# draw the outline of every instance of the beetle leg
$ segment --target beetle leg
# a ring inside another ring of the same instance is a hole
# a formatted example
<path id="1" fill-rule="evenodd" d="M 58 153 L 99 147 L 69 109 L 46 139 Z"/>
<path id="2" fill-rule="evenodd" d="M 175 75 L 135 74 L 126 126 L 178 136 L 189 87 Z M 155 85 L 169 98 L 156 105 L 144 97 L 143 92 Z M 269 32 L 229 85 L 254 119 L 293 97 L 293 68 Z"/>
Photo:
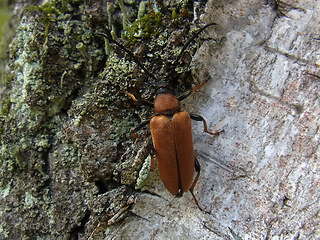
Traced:
<path id="1" fill-rule="evenodd" d="M 150 102 L 142 98 L 137 98 L 132 94 L 127 91 L 124 91 L 124 93 L 128 96 L 134 101 L 142 105 L 144 105 L 148 106 L 153 107 L 153 103 Z"/>
<path id="2" fill-rule="evenodd" d="M 193 93 L 197 91 L 204 85 L 209 81 L 205 81 L 203 82 L 198 85 L 197 85 L 191 89 L 185 92 L 178 97 L 178 101 L 182 101 L 183 100 L 189 96 Z"/>
<path id="3" fill-rule="evenodd" d="M 200 175 L 201 167 L 199 162 L 196 158 L 195 156 L 195 166 L 194 166 L 197 173 L 197 174 L 190 188 L 190 191 L 194 191 L 193 190 L 198 180 Z"/>
<path id="4" fill-rule="evenodd" d="M 205 120 L 202 116 L 194 114 L 189 114 L 191 119 L 195 120 L 196 121 L 202 121 L 204 126 L 204 132 L 208 133 L 208 134 L 217 136 L 222 132 L 224 132 L 224 130 L 222 130 L 215 132 L 210 132 L 207 128 L 207 124 Z"/>
<path id="5" fill-rule="evenodd" d="M 150 119 L 146 120 L 145 120 L 140 123 L 134 128 L 131 130 L 131 138 L 137 138 L 137 136 L 136 132 L 140 130 L 142 128 L 148 124 L 149 124 L 150 120 Z"/>
<path id="6" fill-rule="evenodd" d="M 151 159 L 150 162 L 151 160 L 150 166 L 150 170 L 153 171 L 154 169 L 154 157 L 155 151 L 153 145 L 152 148 L 150 152 Z"/>
<path id="7" fill-rule="evenodd" d="M 195 157 L 195 169 L 197 173 L 197 174 L 189 190 L 198 208 L 202 211 L 206 213 L 210 213 L 210 212 L 205 210 L 201 207 L 200 206 L 197 199 L 194 194 L 193 191 L 193 190 L 195 186 L 198 181 L 200 174 L 200 172 L 201 168 L 199 163 L 197 159 Z"/>

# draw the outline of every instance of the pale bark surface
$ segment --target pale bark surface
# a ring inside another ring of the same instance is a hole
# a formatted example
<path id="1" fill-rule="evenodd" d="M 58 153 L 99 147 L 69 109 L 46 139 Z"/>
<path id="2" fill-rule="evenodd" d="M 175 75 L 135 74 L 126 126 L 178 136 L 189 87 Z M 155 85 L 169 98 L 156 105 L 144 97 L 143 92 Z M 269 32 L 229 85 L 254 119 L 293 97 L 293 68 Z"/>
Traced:
<path id="1" fill-rule="evenodd" d="M 149 132 L 144 130 L 136 141 L 128 140 L 130 128 L 152 114 L 133 105 L 122 92 L 137 85 L 131 81 L 135 65 L 111 54 L 106 61 L 104 40 L 94 37 L 94 26 L 106 24 L 105 1 L 85 1 L 79 8 L 78 1 L 66 1 L 60 10 L 46 9 L 51 15 L 42 16 L 44 10 L 30 9 L 21 20 L 10 48 L 9 76 L 10 80 L 1 98 L 8 106 L 2 108 L 0 211 L 0 239 L 218 239 L 320 239 L 320 186 L 319 137 L 320 113 L 319 88 L 320 3 L 316 1 L 268 1 L 248 0 L 227 1 L 208 0 L 200 19 L 206 23 L 217 23 L 202 34 L 203 41 L 192 61 L 194 80 L 208 82 L 200 91 L 183 101 L 182 108 L 188 112 L 203 115 L 211 131 L 225 130 L 218 136 L 214 137 L 204 133 L 202 122 L 193 122 L 194 146 L 202 171 L 195 192 L 200 204 L 209 214 L 199 211 L 188 192 L 181 198 L 175 198 L 164 188 L 156 169 L 149 173 L 148 181 L 143 181 L 149 170 L 148 161 L 140 169 L 150 150 Z M 150 83 L 142 85 L 146 96 L 151 96 Z M 138 175 L 141 191 L 134 188 Z M 125 1 L 129 10 L 132 5 Z M 45 34 L 47 26 L 50 36 Z M 133 75 L 139 80 L 138 72 Z M 67 14 L 61 13 L 66 8 Z M 121 21 L 117 14 L 116 21 Z"/>
<path id="2" fill-rule="evenodd" d="M 198 93 L 186 101 L 187 111 L 201 114 L 207 119 L 210 128 L 215 130 L 224 129 L 224 133 L 214 138 L 202 132 L 202 123 L 196 123 L 194 129 L 194 142 L 202 168 L 200 181 L 196 188 L 196 194 L 204 208 L 211 211 L 210 215 L 200 213 L 193 203 L 191 197 L 188 193 L 181 199 L 173 199 L 161 188 L 157 192 L 162 198 L 142 193 L 132 211 L 142 218 L 127 219 L 120 231 L 124 236 L 135 229 L 141 229 L 140 233 L 135 233 L 139 239 L 188 239 L 320 239 L 319 212 L 320 208 L 319 141 L 320 106 L 319 97 L 319 34 L 320 4 L 315 1 L 301 1 L 279 2 L 278 11 L 260 1 L 211 1 L 207 4 L 204 22 L 217 22 L 217 27 L 209 33 L 213 39 L 223 42 L 223 47 L 217 50 L 217 42 L 211 41 L 204 43 L 194 59 L 195 63 L 203 66 L 197 73 L 201 79 L 209 78 L 210 82 L 202 93 Z"/>

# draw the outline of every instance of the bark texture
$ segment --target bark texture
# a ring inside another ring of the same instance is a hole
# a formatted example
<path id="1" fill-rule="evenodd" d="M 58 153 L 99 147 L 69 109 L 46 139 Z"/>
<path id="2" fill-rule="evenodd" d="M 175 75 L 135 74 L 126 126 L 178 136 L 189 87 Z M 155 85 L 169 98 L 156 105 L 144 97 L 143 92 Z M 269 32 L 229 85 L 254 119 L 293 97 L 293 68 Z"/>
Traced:
<path id="1" fill-rule="evenodd" d="M 192 58 L 193 80 L 187 79 L 186 66 L 176 69 L 176 90 L 180 93 L 192 83 L 209 80 L 201 90 L 182 102 L 182 108 L 188 112 L 202 115 L 207 121 L 209 129 L 213 131 L 224 130 L 218 137 L 203 133 L 203 123 L 193 123 L 193 139 L 197 157 L 202 167 L 200 179 L 194 191 L 201 205 L 209 214 L 199 211 L 188 192 L 181 199 L 171 196 L 160 181 L 157 169 L 149 173 L 150 133 L 146 129 L 137 140 L 129 140 L 130 129 L 143 119 L 152 116 L 152 112 L 133 104 L 123 91 L 129 90 L 150 100 L 153 96 L 152 83 L 134 62 L 126 60 L 122 51 L 112 49 L 99 34 L 107 26 L 118 34 L 124 19 L 133 23 L 138 15 L 144 14 L 137 1 L 120 1 L 111 4 L 101 0 L 74 1 L 49 1 L 43 5 L 29 5 L 17 0 L 15 9 L 24 6 L 18 26 L 16 35 L 10 46 L 9 74 L 6 86 L 2 88 L 0 196 L 0 239 L 222 239 L 320 239 L 320 178 L 319 143 L 320 107 L 319 34 L 320 2 L 306 0 L 298 1 L 218 0 L 200 1 L 193 4 L 192 21 L 182 19 L 179 25 L 171 24 L 172 19 L 155 15 L 146 21 L 158 26 L 160 33 L 149 31 L 144 44 L 135 45 L 134 51 L 152 71 L 157 77 L 167 70 L 159 67 L 163 61 L 172 62 L 171 56 L 178 56 L 182 41 L 190 36 L 196 22 L 217 23 L 201 35 L 201 47 L 192 44 L 181 63 L 189 63 L 195 49 L 197 54 Z M 183 3 L 178 1 L 165 1 L 165 8 L 182 10 Z M 127 42 L 135 41 L 134 25 L 132 34 L 128 31 Z"/>

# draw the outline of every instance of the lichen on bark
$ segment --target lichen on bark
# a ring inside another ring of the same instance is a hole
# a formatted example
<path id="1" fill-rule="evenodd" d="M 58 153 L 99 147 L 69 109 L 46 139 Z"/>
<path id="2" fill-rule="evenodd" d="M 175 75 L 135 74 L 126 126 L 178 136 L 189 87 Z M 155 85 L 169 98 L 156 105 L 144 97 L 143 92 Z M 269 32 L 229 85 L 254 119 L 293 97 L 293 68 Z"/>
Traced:
<path id="1" fill-rule="evenodd" d="M 134 141 L 130 140 L 130 129 L 142 119 L 152 116 L 151 110 L 146 110 L 134 104 L 124 93 L 125 89 L 152 100 L 154 80 L 149 79 L 126 54 L 115 48 L 97 33 L 112 30 L 115 37 L 134 51 L 150 71 L 157 73 L 157 77 L 166 76 L 166 63 L 172 63 L 179 53 L 185 41 L 200 25 L 199 19 L 184 12 L 182 17 L 172 16 L 173 8 L 179 13 L 185 8 L 193 7 L 200 13 L 203 9 L 204 3 L 196 7 L 189 1 L 152 1 L 152 6 L 145 5 L 145 10 L 139 9 L 139 1 L 110 2 L 102 1 L 52 0 L 40 5 L 32 6 L 18 2 L 24 8 L 14 37 L 9 48 L 8 77 L 1 96 L 3 104 L 1 119 L 1 143 L 0 156 L 1 160 L 0 181 L 1 200 L 0 211 L 1 215 L 0 238 L 15 239 L 84 239 L 97 234 L 102 225 L 103 233 L 113 230 L 107 226 L 124 218 L 135 199 L 135 183 L 144 160 L 148 156 L 151 142 L 147 131 L 142 131 L 140 138 Z M 170 80 L 180 93 L 194 82 L 190 77 L 183 81 L 193 54 L 199 44 L 191 44 L 182 59 L 182 65 L 176 68 Z M 138 21 L 145 21 L 142 30 L 136 22 L 138 14 L 144 16 Z M 149 21 L 154 18 L 158 25 L 152 26 Z M 134 34 L 135 31 L 145 31 L 145 35 Z M 122 40 L 120 32 L 129 33 Z M 123 20 L 128 19 L 127 29 Z"/>

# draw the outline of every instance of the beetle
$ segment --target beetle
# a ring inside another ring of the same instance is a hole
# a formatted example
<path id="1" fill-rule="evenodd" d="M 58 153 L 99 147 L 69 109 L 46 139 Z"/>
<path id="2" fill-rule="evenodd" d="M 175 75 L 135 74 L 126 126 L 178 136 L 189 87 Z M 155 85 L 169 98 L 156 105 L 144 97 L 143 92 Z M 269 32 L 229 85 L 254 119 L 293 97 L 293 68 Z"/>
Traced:
<path id="1" fill-rule="evenodd" d="M 200 165 L 194 154 L 192 135 L 191 120 L 202 121 L 205 132 L 211 135 L 218 135 L 223 131 L 212 132 L 208 130 L 206 121 L 202 116 L 189 113 L 180 109 L 180 102 L 202 87 L 207 82 L 204 82 L 199 85 L 177 97 L 173 93 L 166 83 L 157 86 L 156 95 L 153 103 L 155 114 L 152 118 L 144 121 L 139 124 L 130 132 L 134 138 L 136 132 L 148 124 L 149 124 L 153 143 L 153 151 L 156 156 L 157 164 L 162 181 L 169 192 L 174 196 L 181 197 L 184 192 L 190 192 L 198 208 L 202 211 L 206 212 L 199 204 L 197 199 L 194 194 L 193 190 L 200 176 Z M 139 101 L 131 93 L 126 93 L 135 101 Z M 196 177 L 193 179 L 195 169 L 197 173 Z M 153 157 L 150 159 L 153 161 Z"/>
<path id="2" fill-rule="evenodd" d="M 187 91 L 180 96 L 176 97 L 165 81 L 158 81 L 156 88 L 156 96 L 153 103 L 140 98 L 136 98 L 132 93 L 124 92 L 135 101 L 145 105 L 154 106 L 155 115 L 150 119 L 143 121 L 139 124 L 131 131 L 131 135 L 135 137 L 137 131 L 149 124 L 153 143 L 153 152 L 155 153 L 160 176 L 167 190 L 174 196 L 181 197 L 184 192 L 190 192 L 197 206 L 200 210 L 206 212 L 200 206 L 193 192 L 195 186 L 200 176 L 200 165 L 194 154 L 192 135 L 191 120 L 202 121 L 205 132 L 211 135 L 218 135 L 223 131 L 211 132 L 207 129 L 207 124 L 205 120 L 202 116 L 189 113 L 180 109 L 180 102 L 184 99 L 200 89 L 206 82 L 204 82 Z M 131 58 L 152 78 L 158 79 L 150 72 L 134 57 L 133 53 L 118 42 L 112 39 L 110 35 L 102 34 L 121 48 L 128 53 Z M 173 65 L 175 65 L 181 57 L 183 52 L 192 41 L 205 29 L 213 24 L 208 24 L 203 27 L 187 41 Z M 197 174 L 194 179 L 194 170 L 196 170 Z M 151 159 L 153 163 L 153 153 L 151 153 Z"/>

